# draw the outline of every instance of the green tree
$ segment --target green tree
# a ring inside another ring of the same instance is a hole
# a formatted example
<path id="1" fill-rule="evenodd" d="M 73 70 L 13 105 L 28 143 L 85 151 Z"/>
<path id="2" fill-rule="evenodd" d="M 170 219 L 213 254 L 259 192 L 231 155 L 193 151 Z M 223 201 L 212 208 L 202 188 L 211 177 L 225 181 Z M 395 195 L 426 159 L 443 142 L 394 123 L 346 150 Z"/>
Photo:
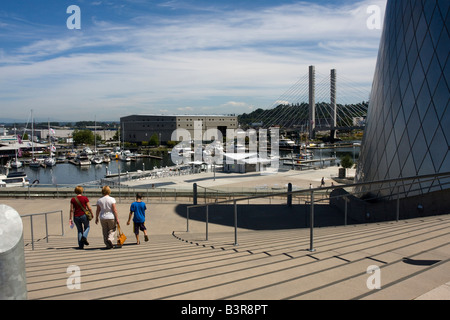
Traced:
<path id="1" fill-rule="evenodd" d="M 154 133 L 150 138 L 149 142 L 150 146 L 159 146 L 159 141 L 158 134 L 156 133 Z"/>
<path id="2" fill-rule="evenodd" d="M 84 144 L 94 144 L 94 135 L 92 131 L 90 130 L 75 130 L 73 133 L 73 137 L 74 143 L 75 145 Z"/>
<path id="3" fill-rule="evenodd" d="M 354 163 L 350 155 L 347 154 L 341 158 L 341 162 L 340 163 L 343 168 L 347 170 L 348 169 L 353 167 Z"/>

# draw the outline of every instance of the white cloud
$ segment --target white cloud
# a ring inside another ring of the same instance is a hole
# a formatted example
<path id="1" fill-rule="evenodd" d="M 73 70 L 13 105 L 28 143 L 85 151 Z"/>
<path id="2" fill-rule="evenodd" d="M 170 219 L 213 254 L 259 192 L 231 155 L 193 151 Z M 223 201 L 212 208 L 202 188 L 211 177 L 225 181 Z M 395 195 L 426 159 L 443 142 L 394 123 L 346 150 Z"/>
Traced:
<path id="1" fill-rule="evenodd" d="M 307 72 L 309 64 L 316 65 L 316 69 L 327 74 L 331 68 L 338 68 L 338 74 L 368 84 L 372 81 L 380 32 L 366 28 L 367 13 L 365 9 L 368 5 L 377 4 L 384 8 L 385 0 L 367 0 L 352 5 L 327 7 L 303 2 L 255 11 L 228 11 L 215 14 L 212 6 L 200 14 L 168 19 L 152 15 L 136 17 L 131 24 L 93 18 L 93 26 L 78 33 L 44 36 L 15 50 L 0 50 L 0 81 L 0 105 L 17 109 L 30 108 L 62 120 L 75 117 L 81 120 L 95 113 L 98 118 L 117 120 L 121 116 L 141 110 L 146 113 L 157 112 L 194 112 L 202 108 L 213 113 L 241 112 L 249 108 L 268 108 L 281 94 Z M 168 2 L 167 5 L 178 6 L 180 2 Z"/>

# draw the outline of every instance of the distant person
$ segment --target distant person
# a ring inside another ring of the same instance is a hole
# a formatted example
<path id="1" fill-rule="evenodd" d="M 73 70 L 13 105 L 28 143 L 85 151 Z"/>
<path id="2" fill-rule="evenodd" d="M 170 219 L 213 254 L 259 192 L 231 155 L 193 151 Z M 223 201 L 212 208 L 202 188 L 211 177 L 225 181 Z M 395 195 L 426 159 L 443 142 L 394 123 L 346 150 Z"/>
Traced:
<path id="1" fill-rule="evenodd" d="M 92 212 L 88 197 L 82 195 L 83 191 L 83 187 L 77 186 L 74 191 L 77 197 L 72 198 L 70 202 L 70 217 L 69 222 L 71 226 L 75 225 L 77 229 L 78 243 L 79 249 L 84 249 L 84 246 L 90 244 L 87 240 L 90 228 L 90 223 L 85 213 L 86 209 Z"/>
<path id="2" fill-rule="evenodd" d="M 321 185 L 321 187 L 325 186 L 324 176 L 323 178 L 322 176 L 321 183 L 320 187 Z"/>
<path id="3" fill-rule="evenodd" d="M 102 193 L 103 197 L 98 200 L 97 203 L 96 219 L 95 223 L 98 224 L 100 218 L 102 229 L 104 242 L 107 249 L 113 248 L 114 238 L 116 230 L 116 227 L 119 223 L 118 215 L 116 207 L 116 200 L 110 196 L 111 190 L 109 186 L 104 186 L 102 189 Z"/>
<path id="4" fill-rule="evenodd" d="M 131 204 L 130 209 L 129 218 L 126 225 L 130 225 L 130 221 L 134 213 L 133 222 L 134 227 L 134 231 L 136 238 L 136 243 L 140 245 L 139 234 L 139 230 L 143 231 L 145 241 L 149 241 L 145 222 L 146 204 L 142 200 L 142 196 L 140 193 L 136 193 L 136 201 Z"/>

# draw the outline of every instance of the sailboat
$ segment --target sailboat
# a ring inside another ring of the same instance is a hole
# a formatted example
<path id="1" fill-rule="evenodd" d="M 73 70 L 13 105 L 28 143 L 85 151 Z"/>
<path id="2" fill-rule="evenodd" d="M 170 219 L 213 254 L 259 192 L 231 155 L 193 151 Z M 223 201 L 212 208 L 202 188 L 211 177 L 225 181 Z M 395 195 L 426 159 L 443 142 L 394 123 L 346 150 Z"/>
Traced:
<path id="1" fill-rule="evenodd" d="M 103 159 L 99 156 L 97 151 L 96 136 L 96 120 L 94 123 L 94 157 L 91 158 L 91 162 L 94 164 L 101 164 L 103 163 Z"/>
<path id="2" fill-rule="evenodd" d="M 119 155 L 119 159 L 122 161 L 128 162 L 131 161 L 131 157 L 130 156 L 131 152 L 128 150 L 124 150 L 126 151 L 121 151 Z"/>
<path id="3" fill-rule="evenodd" d="M 33 110 L 31 110 L 32 126 L 32 133 L 31 137 L 32 149 L 32 158 L 30 163 L 29 166 L 33 168 L 37 168 L 40 167 L 40 162 L 38 161 L 37 160 L 34 155 L 34 125 Z"/>
<path id="4" fill-rule="evenodd" d="M 122 130 L 122 135 L 123 145 L 120 152 L 119 152 L 118 156 L 119 160 L 126 162 L 132 161 L 130 156 L 131 152 L 128 150 L 124 150 L 125 145 L 124 136 L 124 127 Z M 120 144 L 120 140 L 119 138 L 119 142 Z M 120 148 L 120 145 L 119 146 Z"/>
<path id="5" fill-rule="evenodd" d="M 23 163 L 18 160 L 18 149 L 20 149 L 20 146 L 17 147 L 19 148 L 15 148 L 15 160 L 10 162 L 10 166 L 13 168 L 17 168 L 15 169 L 22 167 Z M 19 138 L 16 134 L 16 128 L 13 130 L 15 130 L 16 142 L 16 146 L 22 142 L 19 142 Z"/>
<path id="6" fill-rule="evenodd" d="M 48 123 L 49 133 L 49 138 L 50 142 L 49 151 L 49 157 L 45 158 L 44 162 L 45 166 L 47 166 L 52 167 L 56 165 L 56 160 L 53 156 L 53 152 L 57 150 L 56 149 L 53 145 L 51 135 L 51 130 L 54 130 L 52 129 L 51 129 L 49 124 Z"/>

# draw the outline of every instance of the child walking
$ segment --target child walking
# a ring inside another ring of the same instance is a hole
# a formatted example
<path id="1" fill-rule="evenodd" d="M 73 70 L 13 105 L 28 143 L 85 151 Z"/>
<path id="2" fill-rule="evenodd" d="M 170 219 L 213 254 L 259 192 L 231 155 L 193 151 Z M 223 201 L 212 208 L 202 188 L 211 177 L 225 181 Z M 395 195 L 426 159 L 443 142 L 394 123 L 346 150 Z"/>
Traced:
<path id="1" fill-rule="evenodd" d="M 126 225 L 130 225 L 131 218 L 134 212 L 133 222 L 134 226 L 134 232 L 136 236 L 136 240 L 137 244 L 140 244 L 139 235 L 139 230 L 143 231 L 144 233 L 144 237 L 145 241 L 149 241 L 148 237 L 147 230 L 145 226 L 145 218 L 146 206 L 145 202 L 142 201 L 142 196 L 139 192 L 136 195 L 136 201 L 131 204 L 129 218 Z"/>

